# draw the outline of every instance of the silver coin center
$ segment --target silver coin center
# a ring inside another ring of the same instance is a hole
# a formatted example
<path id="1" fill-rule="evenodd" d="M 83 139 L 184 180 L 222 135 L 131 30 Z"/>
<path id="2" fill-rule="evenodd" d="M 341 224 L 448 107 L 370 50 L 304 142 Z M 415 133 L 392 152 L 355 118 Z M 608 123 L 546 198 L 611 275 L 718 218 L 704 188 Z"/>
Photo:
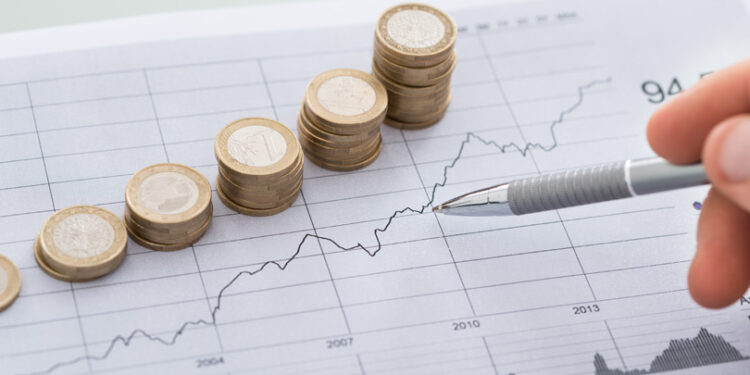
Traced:
<path id="1" fill-rule="evenodd" d="M 285 154 L 287 149 L 287 145 L 285 140 L 281 133 L 269 127 L 257 125 L 251 125 L 239 129 L 230 135 L 227 142 L 227 150 L 232 157 L 239 162 L 245 165 L 253 167 L 263 167 L 271 165 L 281 160 Z"/>
<path id="2" fill-rule="evenodd" d="M 138 189 L 138 200 L 148 209 L 159 214 L 172 215 L 181 213 L 186 211 L 195 205 L 199 198 L 199 189 L 196 183 L 187 176 L 181 173 L 168 171 L 170 172 L 164 172 L 156 173 L 143 180 Z"/>
<path id="3" fill-rule="evenodd" d="M 408 9 L 393 14 L 387 22 L 386 26 L 388 34 L 392 40 L 401 45 L 410 48 L 427 48 L 436 45 L 444 36 L 446 31 L 444 25 L 438 17 L 428 12 L 420 10 Z"/>
<path id="4" fill-rule="evenodd" d="M 94 257 L 103 253 L 111 247 L 114 241 L 115 235 L 114 229 L 110 223 L 98 215 L 85 213 L 81 213 L 68 216 L 60 221 L 53 230 L 53 241 L 55 245 L 62 253 L 75 258 L 87 258 Z"/>
<path id="5" fill-rule="evenodd" d="M 7 289 L 9 284 L 8 279 L 8 274 L 6 270 L 2 267 L 0 267 L 0 296 L 4 294 L 5 293 Z"/>
<path id="6" fill-rule="evenodd" d="M 368 83 L 360 78 L 349 76 L 337 76 L 323 82 L 319 87 L 317 91 L 318 102 L 328 111 L 335 114 L 343 116 L 353 116 L 360 115 L 367 112 L 375 105 L 376 99 L 376 93 L 373 87 Z"/>

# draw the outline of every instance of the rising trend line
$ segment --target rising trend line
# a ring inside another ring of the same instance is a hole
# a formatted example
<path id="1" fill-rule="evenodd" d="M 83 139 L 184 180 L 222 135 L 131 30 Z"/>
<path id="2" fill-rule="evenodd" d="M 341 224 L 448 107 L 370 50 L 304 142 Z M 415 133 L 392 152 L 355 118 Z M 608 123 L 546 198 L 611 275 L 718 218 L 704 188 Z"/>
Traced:
<path id="1" fill-rule="evenodd" d="M 216 316 L 222 306 L 223 295 L 238 279 L 244 276 L 252 276 L 271 266 L 275 267 L 282 271 L 299 255 L 303 246 L 309 238 L 328 242 L 343 251 L 362 250 L 373 258 L 383 247 L 379 235 L 387 231 L 391 226 L 395 218 L 406 213 L 422 214 L 433 205 L 437 189 L 446 186 L 449 170 L 453 169 L 461 158 L 466 146 L 474 139 L 484 145 L 496 148 L 502 153 L 515 150 L 521 153 L 525 158 L 532 149 L 539 149 L 546 152 L 552 151 L 559 146 L 555 128 L 564 121 L 565 117 L 580 107 L 584 99 L 584 91 L 601 84 L 609 83 L 613 79 L 609 78 L 594 80 L 577 88 L 578 95 L 576 102 L 560 113 L 557 119 L 550 123 L 551 144 L 546 145 L 530 142 L 522 146 L 513 142 L 504 144 L 500 144 L 492 140 L 487 140 L 471 132 L 467 132 L 452 162 L 444 166 L 442 180 L 433 185 L 427 202 L 418 208 L 406 207 L 396 211 L 389 217 L 384 226 L 372 230 L 377 244 L 369 249 L 359 241 L 356 245 L 349 247 L 342 246 L 332 238 L 306 233 L 299 243 L 294 253 L 285 261 L 269 261 L 262 264 L 257 269 L 238 272 L 230 281 L 221 288 L 218 294 L 216 306 L 212 310 L 210 320 L 202 319 L 184 322 L 174 333 L 170 339 L 164 339 L 150 334 L 142 329 L 136 329 L 127 335 L 119 335 L 113 338 L 106 350 L 101 355 L 88 355 L 80 356 L 70 360 L 57 363 L 43 371 L 29 374 L 49 374 L 60 368 L 88 360 L 97 361 L 107 359 L 119 342 L 128 347 L 134 338 L 141 336 L 151 341 L 167 345 L 174 345 L 178 339 L 188 328 L 196 326 L 208 326 L 216 324 Z"/>

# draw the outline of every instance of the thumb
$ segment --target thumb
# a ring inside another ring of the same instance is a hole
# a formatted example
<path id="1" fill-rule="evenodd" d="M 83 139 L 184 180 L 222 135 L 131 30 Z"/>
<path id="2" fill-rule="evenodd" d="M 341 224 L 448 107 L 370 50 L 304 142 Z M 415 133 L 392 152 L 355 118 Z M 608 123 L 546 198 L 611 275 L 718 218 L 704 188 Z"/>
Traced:
<path id="1" fill-rule="evenodd" d="M 743 114 L 734 116 L 722 122 L 711 131 L 704 145 L 702 158 L 707 174 L 713 185 L 727 198 L 746 212 L 750 213 L 750 114 Z"/>

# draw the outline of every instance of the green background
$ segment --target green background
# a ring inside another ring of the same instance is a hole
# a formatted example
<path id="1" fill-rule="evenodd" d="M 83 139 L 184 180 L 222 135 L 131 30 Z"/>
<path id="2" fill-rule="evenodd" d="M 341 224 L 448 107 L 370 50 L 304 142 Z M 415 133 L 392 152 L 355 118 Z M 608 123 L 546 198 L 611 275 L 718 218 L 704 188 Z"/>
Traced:
<path id="1" fill-rule="evenodd" d="M 37 28 L 124 17 L 163 12 L 190 10 L 259 4 L 290 2 L 300 0 L 0 0 L 0 33 L 25 30 Z"/>

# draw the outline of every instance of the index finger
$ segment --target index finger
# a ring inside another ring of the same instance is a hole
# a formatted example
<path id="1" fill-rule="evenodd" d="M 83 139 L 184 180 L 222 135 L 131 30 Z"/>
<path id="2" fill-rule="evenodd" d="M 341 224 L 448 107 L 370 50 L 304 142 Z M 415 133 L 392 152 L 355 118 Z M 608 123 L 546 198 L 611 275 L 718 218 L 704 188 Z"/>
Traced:
<path id="1" fill-rule="evenodd" d="M 647 136 L 652 149 L 661 156 L 674 163 L 682 164 L 700 161 L 703 144 L 711 129 L 721 121 L 731 116 L 743 113 L 750 113 L 750 60 L 746 60 L 705 77 L 693 87 L 680 94 L 657 110 L 652 116 L 648 125 Z"/>

